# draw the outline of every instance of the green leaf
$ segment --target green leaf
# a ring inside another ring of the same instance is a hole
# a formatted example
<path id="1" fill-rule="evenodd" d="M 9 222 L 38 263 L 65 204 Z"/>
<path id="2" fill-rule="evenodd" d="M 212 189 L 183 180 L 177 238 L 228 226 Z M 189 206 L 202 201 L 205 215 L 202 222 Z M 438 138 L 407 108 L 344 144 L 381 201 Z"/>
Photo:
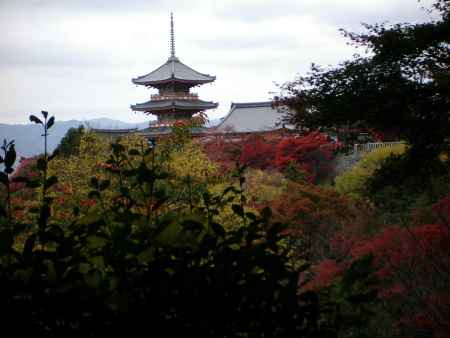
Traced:
<path id="1" fill-rule="evenodd" d="M 2 172 L 0 172 L 0 183 L 5 184 L 3 185 L 8 186 L 9 184 L 9 182 L 8 175 Z"/>
<path id="2" fill-rule="evenodd" d="M 35 123 L 38 124 L 43 124 L 43 123 L 39 118 L 34 115 L 30 115 L 29 117 L 30 121 Z"/>
<path id="3" fill-rule="evenodd" d="M 117 156 L 125 151 L 125 147 L 123 145 L 118 143 L 113 143 L 115 144 L 111 144 L 111 146 L 113 154 Z"/>
<path id="4" fill-rule="evenodd" d="M 9 148 L 5 156 L 4 163 L 4 164 L 6 168 L 10 168 L 13 166 L 16 159 L 16 153 L 15 148 L 13 143 Z"/>
<path id="5" fill-rule="evenodd" d="M 233 204 L 232 207 L 233 212 L 238 215 L 242 217 L 244 217 L 244 211 L 241 205 L 235 204 Z"/>
<path id="6" fill-rule="evenodd" d="M 203 230 L 204 227 L 202 223 L 195 220 L 189 219 L 185 220 L 183 220 L 181 224 L 185 230 L 195 231 L 199 231 Z"/>
<path id="7" fill-rule="evenodd" d="M 182 231 L 182 226 L 177 222 L 172 222 L 166 226 L 155 236 L 155 240 L 160 243 L 164 245 L 176 245 L 177 243 L 177 239 L 180 238 L 180 235 Z"/>
<path id="8" fill-rule="evenodd" d="M 40 210 L 40 215 L 38 221 L 38 223 L 41 228 L 45 226 L 46 225 L 48 220 L 50 217 L 51 213 L 50 206 L 46 203 L 44 204 L 43 204 Z"/>
<path id="9" fill-rule="evenodd" d="M 89 199 L 93 199 L 100 198 L 101 197 L 99 192 L 95 190 L 91 191 L 88 193 L 88 197 Z"/>
<path id="10" fill-rule="evenodd" d="M 121 186 L 123 187 L 119 187 L 121 188 L 119 189 L 121 193 L 124 197 L 128 197 L 129 199 L 130 195 L 130 191 L 128 187 L 127 187 Z"/>
<path id="11" fill-rule="evenodd" d="M 80 263 L 79 266 L 78 271 L 82 274 L 84 275 L 88 273 L 91 269 L 91 265 L 87 263 Z"/>
<path id="12" fill-rule="evenodd" d="M 160 172 L 156 175 L 156 179 L 157 178 L 161 180 L 167 179 L 170 176 L 168 172 Z"/>
<path id="13" fill-rule="evenodd" d="M 218 223 L 212 222 L 211 225 L 212 230 L 219 236 L 222 237 L 224 237 L 226 233 L 224 227 Z"/>
<path id="14" fill-rule="evenodd" d="M 36 214 L 40 212 L 40 208 L 37 206 L 33 206 L 35 207 L 31 207 L 29 210 L 30 213 Z"/>
<path id="15" fill-rule="evenodd" d="M 93 266 L 101 271 L 105 269 L 105 264 L 103 256 L 95 256 L 91 258 L 90 257 L 89 261 L 92 265 Z"/>
<path id="16" fill-rule="evenodd" d="M 90 236 L 88 237 L 87 238 L 87 244 L 90 249 L 96 249 L 104 247 L 106 244 L 106 239 L 98 236 Z"/>
<path id="17" fill-rule="evenodd" d="M 47 274 L 48 280 L 52 281 L 56 281 L 57 277 L 57 275 L 55 267 L 53 262 L 49 260 L 45 260 L 44 263 L 44 264 L 47 268 Z"/>
<path id="18" fill-rule="evenodd" d="M 254 213 L 250 212 L 246 212 L 245 214 L 246 218 L 250 219 L 252 221 L 256 221 L 257 219 L 257 217 Z"/>
<path id="19" fill-rule="evenodd" d="M 280 222 L 273 223 L 269 230 L 269 234 L 272 236 L 275 236 L 279 234 L 280 232 L 286 228 L 286 225 Z"/>
<path id="20" fill-rule="evenodd" d="M 51 187 L 52 186 L 57 183 L 58 179 L 55 175 L 54 175 L 47 179 L 45 186 L 45 189 L 47 189 Z"/>
<path id="21" fill-rule="evenodd" d="M 80 212 L 80 210 L 79 206 L 75 206 L 74 208 L 73 206 L 73 215 L 75 216 L 79 216 Z"/>
<path id="22" fill-rule="evenodd" d="M 132 156 L 136 156 L 140 155 L 140 152 L 136 149 L 133 149 L 129 150 L 128 154 Z"/>
<path id="23" fill-rule="evenodd" d="M 77 221 L 77 224 L 82 225 L 91 225 L 100 221 L 103 219 L 100 212 L 99 211 L 94 209 L 86 215 L 81 218 Z"/>
<path id="24" fill-rule="evenodd" d="M 4 231 L 0 231 L 0 256 L 7 254 L 11 249 L 11 248 L 14 243 L 13 233 L 9 230 L 2 230 Z"/>
<path id="25" fill-rule="evenodd" d="M 269 207 L 265 207 L 261 212 L 262 217 L 267 220 L 272 216 L 272 211 Z"/>
<path id="26" fill-rule="evenodd" d="M 367 255 L 355 261 L 354 261 L 350 267 L 346 270 L 342 279 L 342 285 L 344 290 L 350 289 L 354 283 L 363 280 L 368 277 L 372 271 L 372 267 L 373 255 Z"/>
<path id="27" fill-rule="evenodd" d="M 102 191 L 106 190 L 109 186 L 110 185 L 110 181 L 109 180 L 105 180 L 101 182 L 99 186 L 99 190 Z"/>
<path id="28" fill-rule="evenodd" d="M 36 188 L 40 186 L 41 186 L 41 182 L 38 180 L 31 180 L 25 184 L 29 188 Z"/>
<path id="29" fill-rule="evenodd" d="M 30 181 L 28 177 L 21 176 L 17 176 L 12 179 L 12 182 L 19 183 L 28 183 Z"/>
<path id="30" fill-rule="evenodd" d="M 90 184 L 92 187 L 98 190 L 99 186 L 99 183 L 97 178 L 95 177 L 91 177 Z"/>
<path id="31" fill-rule="evenodd" d="M 55 119 L 53 115 L 47 122 L 47 129 L 49 129 L 54 125 Z"/>
<path id="32" fill-rule="evenodd" d="M 147 263 L 153 260 L 154 258 L 155 249 L 154 246 L 143 251 L 136 257 L 139 262 L 143 263 Z"/>
<path id="33" fill-rule="evenodd" d="M 36 239 L 36 235 L 32 234 L 34 235 L 29 236 L 26 241 L 24 247 L 23 252 L 22 254 L 25 260 L 31 260 L 31 259 L 35 245 Z"/>
<path id="34" fill-rule="evenodd" d="M 44 157 L 40 157 L 37 161 L 36 165 L 38 170 L 42 171 L 46 168 L 46 164 L 47 165 L 45 160 Z"/>
<path id="35" fill-rule="evenodd" d="M 7 217 L 7 214 L 5 209 L 0 205 L 0 217 Z"/>
<path id="36" fill-rule="evenodd" d="M 158 199 L 154 204 L 152 207 L 152 210 L 156 210 L 160 208 L 168 199 L 167 197 L 163 197 L 163 198 Z"/>

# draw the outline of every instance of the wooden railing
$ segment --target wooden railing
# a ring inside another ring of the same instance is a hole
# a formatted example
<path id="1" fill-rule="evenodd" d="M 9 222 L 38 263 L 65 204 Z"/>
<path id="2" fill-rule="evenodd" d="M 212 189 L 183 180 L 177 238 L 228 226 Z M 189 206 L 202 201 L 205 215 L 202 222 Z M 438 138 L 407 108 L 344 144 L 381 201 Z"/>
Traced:
<path id="1" fill-rule="evenodd" d="M 198 94 L 194 93 L 167 93 L 163 94 L 157 94 L 151 95 L 151 101 L 168 100 L 178 99 L 181 100 L 197 100 L 198 98 Z"/>
<path id="2" fill-rule="evenodd" d="M 401 141 L 397 141 L 399 142 L 380 142 L 372 143 L 358 144 L 354 144 L 353 149 L 353 153 L 369 152 L 373 150 L 384 148 L 390 148 L 401 144 L 405 144 L 405 142 Z"/>

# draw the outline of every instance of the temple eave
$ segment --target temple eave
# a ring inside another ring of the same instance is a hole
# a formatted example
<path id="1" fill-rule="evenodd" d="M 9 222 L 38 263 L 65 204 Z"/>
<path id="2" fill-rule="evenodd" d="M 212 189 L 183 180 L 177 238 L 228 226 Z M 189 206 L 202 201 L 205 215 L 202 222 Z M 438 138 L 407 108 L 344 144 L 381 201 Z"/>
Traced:
<path id="1" fill-rule="evenodd" d="M 163 115 L 167 113 L 178 112 L 182 113 L 183 112 L 188 112 L 194 114 L 198 112 L 208 110 L 213 108 L 206 108 L 202 107 L 204 108 L 200 108 L 180 109 L 154 109 L 144 108 L 132 109 L 133 111 L 138 112 L 142 112 L 148 114 L 159 115 Z"/>
<path id="2" fill-rule="evenodd" d="M 214 82 L 216 78 L 212 77 L 211 79 L 203 80 L 182 79 L 178 78 L 170 78 L 154 81 L 144 81 L 137 79 L 132 79 L 132 83 L 136 85 L 140 85 L 149 86 L 159 85 L 171 83 L 179 83 L 188 84 L 199 85 Z"/>
<path id="3" fill-rule="evenodd" d="M 185 104 L 187 105 L 172 103 L 162 104 L 156 105 L 149 103 L 150 104 L 145 103 L 141 104 L 131 105 L 131 109 L 134 111 L 143 111 L 147 112 L 150 111 L 161 111 L 161 112 L 169 110 L 173 110 L 186 111 L 186 110 L 193 111 L 198 111 L 210 109 L 214 109 L 218 107 L 218 104 L 211 102 L 212 103 L 196 104 Z"/>

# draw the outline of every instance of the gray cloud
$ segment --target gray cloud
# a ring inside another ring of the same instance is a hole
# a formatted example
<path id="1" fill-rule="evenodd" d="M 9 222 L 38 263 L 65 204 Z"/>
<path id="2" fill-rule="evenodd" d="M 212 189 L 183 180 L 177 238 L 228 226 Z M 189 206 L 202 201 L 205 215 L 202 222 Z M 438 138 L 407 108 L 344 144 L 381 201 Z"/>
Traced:
<path id="1" fill-rule="evenodd" d="M 162 9 L 168 1 L 160 0 L 129 0 L 125 1 L 107 0 L 5 0 L 0 3 L 0 8 L 9 10 L 13 9 L 28 10 L 32 11 L 44 9 L 48 11 L 55 10 L 73 12 L 91 12 L 93 11 L 106 13 L 111 12 L 136 11 Z"/>
<path id="2" fill-rule="evenodd" d="M 177 41 L 177 53 L 181 60 L 198 71 L 217 75 L 217 82 L 196 89 L 204 99 L 219 101 L 220 107 L 212 116 L 222 115 L 228 110 L 230 101 L 264 100 L 270 97 L 268 92 L 276 89 L 272 81 L 282 82 L 293 79 L 297 73 L 306 72 L 310 63 L 333 64 L 349 58 L 354 51 L 338 33 L 337 28 L 356 29 L 361 21 L 371 22 L 424 20 L 428 18 L 426 13 L 419 11 L 415 0 L 234 0 L 221 1 L 191 0 L 132 0 L 126 1 L 98 0 L 0 0 L 0 29 L 2 36 L 0 43 L 0 96 L 1 110 L 11 114 L 0 114 L 0 122 L 26 119 L 26 112 L 47 110 L 58 113 L 58 119 L 84 119 L 103 116 L 141 122 L 147 118 L 141 114 L 132 115 L 128 104 L 146 101 L 150 93 L 144 88 L 137 88 L 130 83 L 130 78 L 150 72 L 167 60 L 168 52 L 169 11 L 174 10 Z"/>
<path id="3" fill-rule="evenodd" d="M 60 41 L 52 41 L 32 42 L 28 44 L 16 44 L 10 41 L 0 41 L 0 67 L 40 67 L 44 66 L 61 67 L 67 66 L 74 67 L 92 67 L 105 66 L 109 62 L 107 55 L 102 55 L 98 53 L 91 53 L 88 51 L 84 51 L 65 44 Z"/>
<path id="4" fill-rule="evenodd" d="M 229 36 L 209 38 L 199 38 L 193 41 L 197 46 L 199 48 L 205 48 L 219 50 L 231 50 L 234 52 L 239 52 L 242 50 L 268 49 L 280 50 L 291 49 L 298 46 L 298 39 L 290 36 L 276 36 L 268 34 L 267 36 L 246 36 L 241 34 L 237 36 Z"/>
<path id="5" fill-rule="evenodd" d="M 306 16 L 313 17 L 322 22 L 343 27 L 354 27 L 362 22 L 373 23 L 388 20 L 392 22 L 416 20 L 424 20 L 430 17 L 426 11 L 420 10 L 423 6 L 428 7 L 432 0 L 424 0 L 420 2 L 412 0 L 399 0 L 395 1 L 381 0 L 374 1 L 330 0 L 316 1 L 312 0 L 296 1 L 285 0 L 269 1 L 264 2 L 251 0 L 244 1 L 235 1 L 233 6 L 224 5 L 220 10 L 219 15 L 236 20 L 242 21 L 253 21 L 257 24 L 261 21 L 265 21 L 280 17 L 295 16 Z M 297 27 L 291 27 L 293 30 Z"/>

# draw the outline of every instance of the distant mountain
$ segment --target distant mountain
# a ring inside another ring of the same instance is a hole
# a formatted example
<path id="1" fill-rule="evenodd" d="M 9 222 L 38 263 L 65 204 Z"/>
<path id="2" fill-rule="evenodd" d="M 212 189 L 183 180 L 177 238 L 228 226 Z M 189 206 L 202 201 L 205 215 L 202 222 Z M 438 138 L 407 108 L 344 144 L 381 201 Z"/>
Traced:
<path id="1" fill-rule="evenodd" d="M 32 124 L 0 124 L 0 142 L 3 143 L 3 139 L 11 140 L 15 140 L 16 150 L 18 157 L 30 157 L 42 153 L 44 146 L 44 141 L 41 136 L 42 130 L 40 125 Z M 73 120 L 65 121 L 57 121 L 53 127 L 49 131 L 48 144 L 48 148 L 50 152 L 54 150 L 62 138 L 70 128 L 76 128 L 81 125 L 91 128 L 106 129 L 121 129 L 134 128 L 143 129 L 148 127 L 148 122 L 138 123 L 129 123 L 106 118 L 101 118 L 84 121 Z"/>

